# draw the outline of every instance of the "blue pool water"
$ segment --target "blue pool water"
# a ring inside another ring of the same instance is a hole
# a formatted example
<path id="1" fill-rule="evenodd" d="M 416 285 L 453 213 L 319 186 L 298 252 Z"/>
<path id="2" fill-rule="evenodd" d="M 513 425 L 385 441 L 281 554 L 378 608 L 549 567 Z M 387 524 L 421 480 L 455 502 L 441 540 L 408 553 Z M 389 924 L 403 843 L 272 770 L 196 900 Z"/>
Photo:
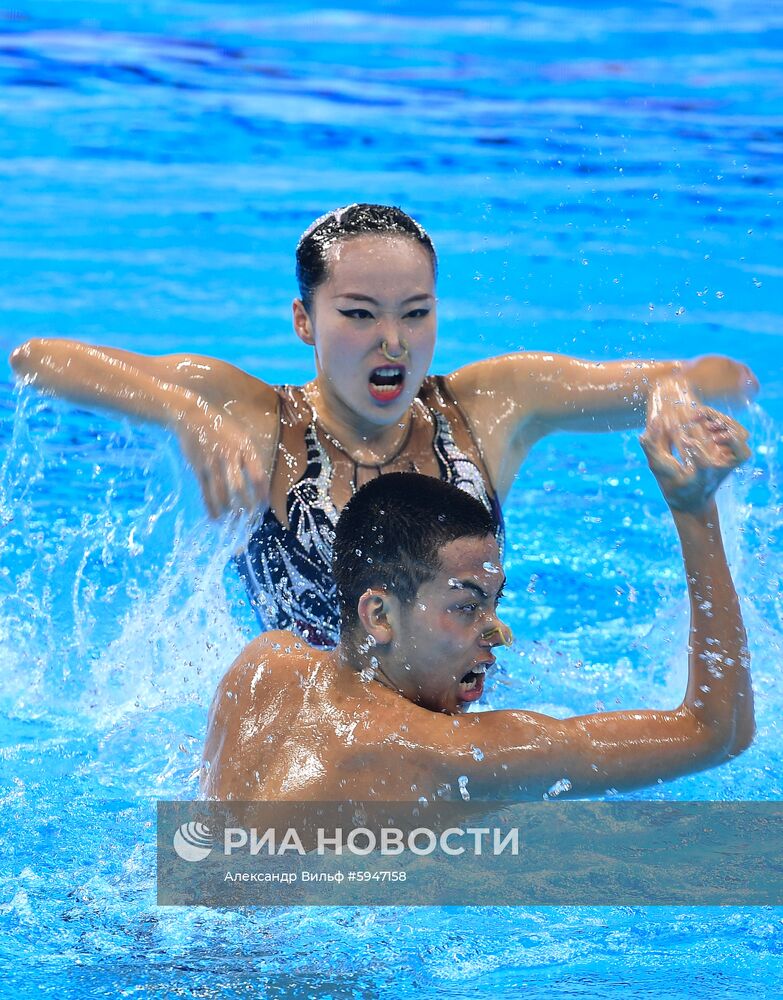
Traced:
<path id="1" fill-rule="evenodd" d="M 740 997 L 778 995 L 783 924 L 776 909 L 361 909 L 233 912 L 155 907 L 154 802 L 194 795 L 206 714 L 216 680 L 254 629 L 238 583 L 225 564 L 233 542 L 227 528 L 206 526 L 195 484 L 168 435 L 12 389 L 6 354 L 27 336 L 57 333 L 149 352 L 196 350 L 221 356 L 271 381 L 308 379 L 312 359 L 290 330 L 293 246 L 308 221 L 332 206 L 360 199 L 399 203 L 428 226 L 441 254 L 441 330 L 436 370 L 515 348 L 544 348 L 593 358 L 731 353 L 751 363 L 765 386 L 760 405 L 747 414 L 755 455 L 721 502 L 728 543 L 751 634 L 759 723 L 756 745 L 732 765 L 636 795 L 674 799 L 781 799 L 781 506 L 779 440 L 783 414 L 780 203 L 783 168 L 783 12 L 763 2 L 660 2 L 614 5 L 475 2 L 311 5 L 164 0 L 39 2 L 0 9 L 0 188 L 2 195 L 0 330 L 0 964 L 2 995 L 264 997 Z M 633 435 L 554 437 L 535 448 L 509 501 L 508 615 L 518 637 L 489 693 L 492 707 L 528 706 L 557 714 L 675 702 L 683 689 L 686 610 L 675 538 Z"/>

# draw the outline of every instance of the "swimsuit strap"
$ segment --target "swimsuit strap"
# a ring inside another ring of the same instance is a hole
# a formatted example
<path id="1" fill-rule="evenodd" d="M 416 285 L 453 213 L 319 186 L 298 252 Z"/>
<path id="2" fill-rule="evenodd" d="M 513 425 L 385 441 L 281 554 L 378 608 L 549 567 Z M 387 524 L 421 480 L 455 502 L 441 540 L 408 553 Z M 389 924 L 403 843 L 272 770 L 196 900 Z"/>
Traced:
<path id="1" fill-rule="evenodd" d="M 493 515 L 496 525 L 496 535 L 502 559 L 505 546 L 505 528 L 501 506 L 488 473 L 483 453 L 474 434 L 469 419 L 449 389 L 444 376 L 434 376 L 425 381 L 421 395 L 436 425 L 433 448 L 441 469 L 442 478 L 452 483 L 478 499 Z M 474 456 L 466 453 L 455 440 L 455 422 L 452 413 L 456 415 L 458 425 L 463 428 Z M 425 397 L 429 397 L 432 402 L 428 404 Z"/>
<path id="2" fill-rule="evenodd" d="M 494 485 L 491 481 L 483 451 L 476 437 L 471 423 L 459 402 L 451 391 L 444 376 L 431 376 L 423 383 L 421 394 L 422 401 L 441 429 L 440 436 L 444 442 L 450 460 L 470 461 L 476 465 L 472 460 L 455 441 L 453 418 L 449 419 L 448 414 L 455 413 L 460 427 L 464 428 L 467 438 L 478 461 L 477 465 L 485 486 L 484 492 L 487 497 L 495 495 Z M 487 499 L 486 506 L 493 506 Z"/>
<path id="3" fill-rule="evenodd" d="M 331 523 L 335 524 L 338 515 L 331 501 L 330 488 L 333 471 L 332 461 L 318 437 L 315 414 L 301 386 L 293 385 L 284 385 L 275 387 L 280 401 L 278 436 L 273 468 L 270 477 L 271 495 L 274 496 L 275 482 L 275 473 L 280 464 L 280 453 L 284 450 L 295 455 L 301 447 L 300 442 L 304 438 L 306 465 L 299 478 L 288 486 L 284 497 L 279 497 L 280 502 L 279 511 L 285 510 L 289 526 L 291 526 L 291 516 L 301 510 L 301 502 L 314 503 L 325 513 Z"/>

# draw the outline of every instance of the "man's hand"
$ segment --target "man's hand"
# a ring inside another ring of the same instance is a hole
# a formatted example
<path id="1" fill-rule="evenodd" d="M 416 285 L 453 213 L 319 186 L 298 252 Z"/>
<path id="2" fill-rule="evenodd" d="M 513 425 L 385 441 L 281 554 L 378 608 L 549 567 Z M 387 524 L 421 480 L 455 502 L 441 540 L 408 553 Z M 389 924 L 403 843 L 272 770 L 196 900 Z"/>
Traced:
<path id="1" fill-rule="evenodd" d="M 747 445 L 748 432 L 736 421 L 714 409 L 701 404 L 692 396 L 686 383 L 676 377 L 658 384 L 651 393 L 646 431 L 640 440 L 651 468 L 667 502 L 673 510 L 695 513 L 705 508 L 726 476 L 749 458 L 751 452 Z"/>

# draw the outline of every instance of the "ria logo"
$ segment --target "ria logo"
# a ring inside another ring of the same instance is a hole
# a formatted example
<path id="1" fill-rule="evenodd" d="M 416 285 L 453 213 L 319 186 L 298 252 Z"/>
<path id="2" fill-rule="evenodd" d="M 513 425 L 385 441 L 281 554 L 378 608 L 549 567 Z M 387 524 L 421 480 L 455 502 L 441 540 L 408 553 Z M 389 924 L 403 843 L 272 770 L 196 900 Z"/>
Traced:
<path id="1" fill-rule="evenodd" d="M 190 822 L 179 827 L 173 836 L 173 847 L 178 856 L 183 860 L 190 862 L 196 862 L 204 860 L 212 851 L 214 843 L 209 827 L 199 822 Z"/>

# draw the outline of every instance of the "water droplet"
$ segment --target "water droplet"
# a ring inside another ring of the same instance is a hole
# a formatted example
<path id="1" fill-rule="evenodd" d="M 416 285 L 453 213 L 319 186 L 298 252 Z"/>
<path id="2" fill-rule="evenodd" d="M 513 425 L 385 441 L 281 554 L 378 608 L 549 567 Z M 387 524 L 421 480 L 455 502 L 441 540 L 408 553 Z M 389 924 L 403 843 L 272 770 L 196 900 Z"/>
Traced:
<path id="1" fill-rule="evenodd" d="M 564 792 L 570 791 L 572 787 L 571 781 L 568 778 L 564 777 L 554 783 L 543 796 L 544 799 L 555 798 Z"/>
<path id="2" fill-rule="evenodd" d="M 461 797 L 465 801 L 470 801 L 470 796 L 467 786 L 469 781 L 468 777 L 463 775 L 458 777 L 458 783 Z"/>
<path id="3" fill-rule="evenodd" d="M 477 761 L 483 761 L 484 757 L 483 751 L 478 747 L 471 745 L 471 751 L 473 758 Z"/>

